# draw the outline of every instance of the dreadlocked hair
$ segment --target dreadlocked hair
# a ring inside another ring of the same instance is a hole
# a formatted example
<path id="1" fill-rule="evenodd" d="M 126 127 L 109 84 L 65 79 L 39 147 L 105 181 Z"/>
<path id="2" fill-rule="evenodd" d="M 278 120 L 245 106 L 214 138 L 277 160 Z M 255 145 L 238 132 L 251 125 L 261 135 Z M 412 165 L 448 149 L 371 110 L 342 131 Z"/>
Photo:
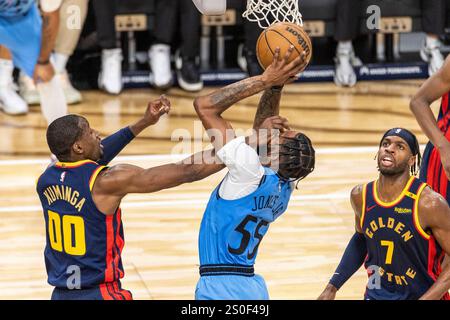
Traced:
<path id="1" fill-rule="evenodd" d="M 309 138 L 305 134 L 299 133 L 294 137 L 284 137 L 285 141 L 284 143 L 280 145 L 280 160 L 283 159 L 280 163 L 280 169 L 284 178 L 288 179 L 301 180 L 310 174 L 314 170 L 315 164 L 315 151 Z"/>

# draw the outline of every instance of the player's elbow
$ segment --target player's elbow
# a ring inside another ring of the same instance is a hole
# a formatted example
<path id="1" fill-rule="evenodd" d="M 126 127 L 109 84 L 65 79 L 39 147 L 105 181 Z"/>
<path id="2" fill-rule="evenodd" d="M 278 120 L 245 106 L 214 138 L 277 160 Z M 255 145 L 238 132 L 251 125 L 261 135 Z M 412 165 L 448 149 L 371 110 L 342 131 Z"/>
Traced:
<path id="1" fill-rule="evenodd" d="M 409 107 L 411 112 L 414 113 L 425 104 L 426 104 L 426 100 L 425 102 L 424 99 L 419 96 L 412 96 L 414 97 L 410 100 Z"/>
<path id="2" fill-rule="evenodd" d="M 200 119 L 203 119 L 209 116 L 210 115 L 212 110 L 210 103 L 208 103 L 208 99 L 205 97 L 201 96 L 196 98 L 193 103 L 194 104 L 194 108 L 196 112 Z"/>

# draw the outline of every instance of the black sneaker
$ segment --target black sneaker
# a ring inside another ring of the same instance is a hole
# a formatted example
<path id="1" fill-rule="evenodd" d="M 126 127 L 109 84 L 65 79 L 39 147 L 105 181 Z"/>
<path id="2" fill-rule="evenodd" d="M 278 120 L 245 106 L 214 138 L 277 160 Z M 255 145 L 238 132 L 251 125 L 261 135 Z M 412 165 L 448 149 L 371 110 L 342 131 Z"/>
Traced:
<path id="1" fill-rule="evenodd" d="M 203 82 L 200 75 L 199 68 L 194 59 L 182 58 L 178 56 L 176 60 L 177 76 L 178 83 L 181 88 L 186 91 L 194 92 L 199 91 L 203 89 Z"/>
<path id="2" fill-rule="evenodd" d="M 260 65 L 257 59 L 256 54 L 256 53 L 252 51 L 247 49 L 242 43 L 238 48 L 238 64 L 242 70 L 247 72 L 250 77 L 262 74 L 263 70 Z"/>

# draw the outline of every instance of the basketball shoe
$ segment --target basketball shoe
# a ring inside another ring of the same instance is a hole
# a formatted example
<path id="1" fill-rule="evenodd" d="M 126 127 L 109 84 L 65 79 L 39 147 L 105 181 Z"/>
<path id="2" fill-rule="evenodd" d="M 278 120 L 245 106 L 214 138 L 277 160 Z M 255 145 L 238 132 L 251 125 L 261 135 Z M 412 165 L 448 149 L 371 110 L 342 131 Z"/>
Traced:
<path id="1" fill-rule="evenodd" d="M 161 89 L 167 89 L 172 86 L 173 82 L 171 67 L 170 46 L 165 44 L 156 44 L 151 46 L 148 53 L 149 57 L 149 61 L 152 74 L 150 78 L 150 84 L 155 87 Z"/>
<path id="2" fill-rule="evenodd" d="M 12 115 L 26 114 L 28 111 L 28 105 L 20 96 L 16 91 L 16 87 L 13 81 L 13 71 L 14 67 L 12 61 L 4 59 L 0 59 L 0 108 L 6 113 Z"/>
<path id="3" fill-rule="evenodd" d="M 255 52 L 251 51 L 246 48 L 244 44 L 241 44 L 238 48 L 238 56 L 237 61 L 239 66 L 242 70 L 247 72 L 250 77 L 262 74 L 264 70 L 261 67 L 259 63 Z"/>
<path id="4" fill-rule="evenodd" d="M 203 89 L 203 82 L 200 75 L 199 68 L 195 58 L 181 57 L 178 52 L 176 55 L 176 60 L 177 78 L 179 86 L 184 90 L 190 92 L 195 92 L 199 91 Z"/>
<path id="5" fill-rule="evenodd" d="M 40 96 L 38 91 L 34 83 L 33 79 L 22 73 L 21 73 L 19 77 L 19 90 L 20 94 L 25 101 L 30 105 L 35 105 L 40 104 Z M 70 81 L 68 74 L 66 70 L 63 71 L 54 75 L 60 78 L 60 81 L 63 88 L 66 99 L 67 104 L 74 104 L 78 103 L 82 101 L 82 97 L 80 92 L 73 87 Z"/>
<path id="6" fill-rule="evenodd" d="M 441 68 L 444 62 L 444 58 L 440 51 L 441 44 L 439 40 L 431 37 L 427 37 L 420 51 L 420 55 L 423 61 L 428 63 L 428 70 L 429 76 L 433 75 L 435 72 Z"/>
<path id="7" fill-rule="evenodd" d="M 354 67 L 363 65 L 361 61 L 357 56 L 356 58 L 351 42 L 340 42 L 337 47 L 336 51 L 336 55 L 334 59 L 335 63 L 335 70 L 334 81 L 336 85 L 340 86 L 344 86 L 351 87 L 355 85 L 357 80 L 356 74 L 354 70 Z"/>
<path id="8" fill-rule="evenodd" d="M 122 79 L 122 51 L 119 47 L 115 49 L 102 49 L 102 63 L 101 70 L 99 74 L 98 83 L 99 88 L 104 90 L 108 93 L 113 94 L 119 94 L 122 90 L 123 86 Z"/>
<path id="9" fill-rule="evenodd" d="M 39 93 L 34 83 L 33 79 L 22 72 L 20 72 L 19 79 L 18 78 L 19 88 L 19 93 L 21 97 L 25 100 L 28 105 L 36 105 L 40 104 L 40 98 Z"/>
<path id="10" fill-rule="evenodd" d="M 63 88 L 67 104 L 73 104 L 78 103 L 82 101 L 82 97 L 80 92 L 74 88 L 70 80 L 66 67 L 69 57 L 67 54 L 57 53 L 52 54 L 51 60 L 56 72 L 56 76 L 58 76 L 61 84 Z"/>

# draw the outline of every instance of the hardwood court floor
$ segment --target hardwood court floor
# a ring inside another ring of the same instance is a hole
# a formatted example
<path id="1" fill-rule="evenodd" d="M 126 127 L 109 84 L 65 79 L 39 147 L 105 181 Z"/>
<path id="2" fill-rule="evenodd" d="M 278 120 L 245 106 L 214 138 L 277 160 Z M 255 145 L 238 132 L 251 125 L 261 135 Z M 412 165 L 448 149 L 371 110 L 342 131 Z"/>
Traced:
<path id="1" fill-rule="evenodd" d="M 393 81 L 389 82 L 361 82 L 353 89 L 340 89 L 329 83 L 292 85 L 287 88 L 282 100 L 281 113 L 288 118 L 294 129 L 303 131 L 310 136 L 317 150 L 316 170 L 296 190 L 287 212 L 271 226 L 260 247 L 256 267 L 257 272 L 265 277 L 271 297 L 275 299 L 314 299 L 319 295 L 336 266 L 346 245 L 354 230 L 353 214 L 348 200 L 351 187 L 375 178 L 377 173 L 374 157 L 380 137 L 386 129 L 396 126 L 406 127 L 419 134 L 421 144 L 426 142 L 408 108 L 408 102 L 422 81 Z M 203 211 L 211 191 L 224 175 L 226 170 L 202 181 L 149 195 L 130 195 L 125 198 L 122 204 L 126 243 L 123 258 L 126 274 L 122 285 L 132 291 L 136 299 L 192 299 L 198 276 L 197 236 Z M 32 107 L 29 115 L 18 117 L 0 115 L 0 229 L 0 299 L 48 299 L 52 288 L 47 285 L 43 255 L 45 237 L 42 213 L 34 189 L 35 180 L 48 163 L 49 155 L 45 141 L 45 124 L 38 107 Z M 174 105 L 171 114 L 154 127 L 147 130 L 130 145 L 116 162 L 127 162 L 147 167 L 172 161 L 170 153 L 190 153 L 203 144 L 198 138 L 199 146 L 192 146 L 188 134 L 201 129 L 192 107 L 193 95 L 174 89 L 166 93 Z M 70 108 L 70 112 L 83 114 L 104 136 L 131 122 L 143 113 L 147 101 L 158 96 L 158 92 L 147 90 L 128 90 L 118 97 L 113 97 L 97 92 L 84 92 L 85 102 Z M 225 114 L 235 128 L 248 129 L 251 125 L 258 97 L 252 97 L 235 106 Z M 361 299 L 366 281 L 365 271 L 361 269 L 338 294 L 338 299 Z M 184 145 L 177 140 L 180 136 L 185 136 Z"/>

